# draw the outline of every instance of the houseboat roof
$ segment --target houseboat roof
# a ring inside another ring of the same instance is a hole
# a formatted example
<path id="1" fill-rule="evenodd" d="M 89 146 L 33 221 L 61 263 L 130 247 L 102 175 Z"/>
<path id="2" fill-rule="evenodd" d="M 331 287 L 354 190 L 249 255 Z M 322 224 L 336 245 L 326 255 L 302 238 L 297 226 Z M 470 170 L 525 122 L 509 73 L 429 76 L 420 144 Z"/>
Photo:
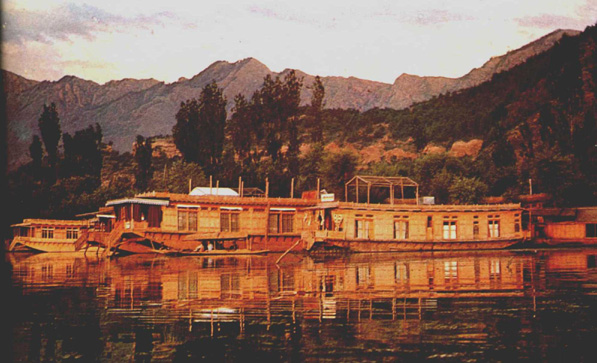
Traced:
<path id="1" fill-rule="evenodd" d="M 597 206 L 593 207 L 588 207 L 578 208 L 577 211 L 577 216 L 576 220 L 579 222 L 586 222 L 597 223 Z"/>
<path id="2" fill-rule="evenodd" d="M 122 204 L 142 204 L 146 205 L 165 206 L 169 204 L 168 200 L 159 199 L 155 199 L 141 198 L 136 197 L 134 198 L 125 198 L 113 200 L 106 202 L 106 206 L 110 206 Z"/>
<path id="3" fill-rule="evenodd" d="M 368 211 L 385 211 L 408 212 L 423 212 L 427 211 L 432 212 L 462 212 L 473 211 L 486 212 L 490 211 L 493 212 L 517 210 L 522 209 L 519 203 L 500 204 L 460 205 L 448 204 L 450 205 L 431 205 L 421 204 L 417 205 L 413 204 L 374 204 L 346 202 L 338 202 L 336 203 L 321 203 L 317 206 L 320 208 L 334 208 L 359 210 Z"/>
<path id="4" fill-rule="evenodd" d="M 89 221 L 83 220 L 66 220 L 44 219 L 25 219 L 20 223 L 11 225 L 11 227 L 20 227 L 41 226 L 49 226 L 53 227 L 62 226 L 68 227 L 75 226 L 87 226 Z"/>
<path id="5" fill-rule="evenodd" d="M 195 196 L 203 196 L 207 195 L 216 196 L 239 196 L 238 192 L 230 188 L 224 187 L 196 187 L 188 194 Z"/>
<path id="6" fill-rule="evenodd" d="M 231 196 L 199 195 L 180 194 L 165 192 L 149 192 L 136 195 L 135 199 L 151 200 L 154 198 L 157 200 L 166 200 L 172 203 L 187 203 L 206 204 L 229 205 L 256 205 L 267 206 L 268 204 L 273 207 L 278 206 L 295 207 L 314 206 L 313 200 L 308 200 L 296 198 L 246 197 Z"/>

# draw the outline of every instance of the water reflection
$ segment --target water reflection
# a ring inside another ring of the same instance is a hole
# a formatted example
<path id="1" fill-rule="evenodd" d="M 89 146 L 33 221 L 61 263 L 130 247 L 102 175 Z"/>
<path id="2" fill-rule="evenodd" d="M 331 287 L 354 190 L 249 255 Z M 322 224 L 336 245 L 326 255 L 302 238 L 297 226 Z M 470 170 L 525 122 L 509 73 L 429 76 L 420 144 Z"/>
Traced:
<path id="1" fill-rule="evenodd" d="M 13 283 L 18 288 L 21 305 L 15 329 L 15 358 L 26 361 L 39 359 L 128 360 L 216 359 L 339 360 L 435 358 L 440 359 L 472 360 L 545 359 L 550 353 L 572 354 L 570 359 L 588 357 L 580 347 L 588 348 L 597 334 L 597 325 L 592 313 L 596 306 L 597 284 L 596 249 L 574 250 L 385 254 L 315 258 L 289 254 L 276 266 L 278 255 L 262 257 L 183 257 L 173 258 L 136 255 L 109 260 L 76 256 L 32 255 L 13 254 L 8 256 L 13 269 Z"/>

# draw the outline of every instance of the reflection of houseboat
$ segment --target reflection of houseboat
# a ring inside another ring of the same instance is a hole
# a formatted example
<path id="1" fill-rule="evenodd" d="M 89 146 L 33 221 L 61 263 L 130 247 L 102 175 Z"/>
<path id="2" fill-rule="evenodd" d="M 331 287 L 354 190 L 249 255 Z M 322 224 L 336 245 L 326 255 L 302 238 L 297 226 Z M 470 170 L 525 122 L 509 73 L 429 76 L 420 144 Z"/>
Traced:
<path id="1" fill-rule="evenodd" d="M 82 220 L 54 220 L 32 219 L 26 219 L 21 223 L 12 225 L 13 231 L 13 238 L 8 247 L 8 251 L 31 250 L 45 252 L 74 252 L 80 249 L 87 241 L 87 232 L 90 227 L 90 222 Z"/>

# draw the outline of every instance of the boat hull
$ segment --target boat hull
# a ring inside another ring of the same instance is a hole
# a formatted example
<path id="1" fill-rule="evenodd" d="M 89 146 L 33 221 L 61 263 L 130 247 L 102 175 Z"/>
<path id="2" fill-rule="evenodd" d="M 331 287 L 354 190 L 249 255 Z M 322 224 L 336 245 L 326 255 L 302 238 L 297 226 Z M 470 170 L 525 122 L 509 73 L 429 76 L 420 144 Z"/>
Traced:
<path id="1" fill-rule="evenodd" d="M 330 239 L 326 239 L 320 242 L 316 242 L 311 249 L 316 249 L 319 247 L 332 247 L 344 249 L 353 252 L 388 252 L 411 251 L 441 251 L 464 250 L 487 250 L 504 249 L 515 245 L 522 242 L 522 239 L 512 239 L 479 241 L 388 241 L 366 240 L 352 240 Z"/>
<path id="2" fill-rule="evenodd" d="M 9 252 L 27 251 L 31 251 L 51 253 L 56 253 L 77 252 L 76 245 L 74 240 L 68 240 L 64 241 L 58 240 L 38 240 L 29 238 L 15 237 L 10 243 L 8 247 Z"/>

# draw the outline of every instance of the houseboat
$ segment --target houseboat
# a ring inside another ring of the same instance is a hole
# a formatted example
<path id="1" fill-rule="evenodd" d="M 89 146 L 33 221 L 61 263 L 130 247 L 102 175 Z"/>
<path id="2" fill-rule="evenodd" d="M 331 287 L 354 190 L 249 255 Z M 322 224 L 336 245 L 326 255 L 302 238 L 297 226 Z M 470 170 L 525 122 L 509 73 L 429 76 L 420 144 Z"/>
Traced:
<path id="1" fill-rule="evenodd" d="M 597 245 L 597 207 L 580 207 L 578 208 L 546 208 L 534 209 L 531 211 L 533 220 L 533 230 L 534 238 L 537 243 L 553 246 L 572 246 L 593 245 Z"/>
<path id="2" fill-rule="evenodd" d="M 335 201 L 335 196 L 328 193 L 311 193 L 302 198 L 246 197 L 219 191 L 215 188 L 201 188 L 200 193 L 178 194 L 163 192 L 143 193 L 134 197 L 108 201 L 105 206 L 114 208 L 114 220 L 110 230 L 105 231 L 106 236 L 100 238 L 105 248 L 134 252 L 153 251 L 206 254 L 221 251 L 254 253 L 268 251 L 277 252 L 335 248 L 357 252 L 378 252 L 424 250 L 468 250 L 505 248 L 522 241 L 521 218 L 522 211 L 519 204 L 480 205 L 442 205 L 424 204 L 425 200 L 418 197 L 418 184 L 406 177 L 387 177 L 357 176 L 345 185 L 345 202 Z"/>
<path id="3" fill-rule="evenodd" d="M 8 241 L 7 250 L 12 252 L 17 251 L 58 252 L 75 252 L 87 247 L 87 242 L 88 232 L 92 225 L 89 220 L 57 220 L 35 219 L 26 219 L 21 223 L 12 225 L 13 235 L 12 241 Z"/>
<path id="4" fill-rule="evenodd" d="M 359 252 L 459 250 L 497 249 L 507 248 L 524 240 L 521 222 L 522 209 L 519 204 L 463 205 L 443 205 L 427 204 L 427 199 L 418 197 L 418 184 L 409 178 L 398 177 L 356 176 L 345 185 L 345 202 L 324 202 L 312 207 L 312 218 L 316 218 L 320 223 L 318 230 L 305 234 L 308 249 L 319 246 L 324 247 L 337 247 Z M 375 195 L 386 203 L 377 203 L 371 202 Z"/>

